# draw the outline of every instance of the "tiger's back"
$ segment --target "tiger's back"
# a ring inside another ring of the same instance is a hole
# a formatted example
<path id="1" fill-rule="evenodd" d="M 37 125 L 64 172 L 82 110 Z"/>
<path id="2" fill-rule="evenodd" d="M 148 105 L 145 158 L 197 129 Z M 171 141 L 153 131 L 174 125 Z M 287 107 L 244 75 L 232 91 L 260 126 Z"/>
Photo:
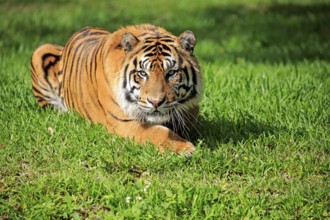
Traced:
<path id="1" fill-rule="evenodd" d="M 31 60 L 31 69 L 33 89 L 35 96 L 42 107 L 49 105 L 54 107 L 59 110 L 66 111 L 71 108 L 90 120 L 93 118 L 89 115 L 97 116 L 93 112 L 100 107 L 97 102 L 97 94 L 94 89 L 97 88 L 97 81 L 95 73 L 99 67 L 98 62 L 101 56 L 100 51 L 101 46 L 104 41 L 104 37 L 111 33 L 101 29 L 97 29 L 90 27 L 85 27 L 71 37 L 64 48 L 56 45 L 52 45 L 48 44 L 40 46 L 34 53 Z"/>
<path id="2" fill-rule="evenodd" d="M 166 147 L 179 153 L 185 151 L 189 153 L 194 151 L 194 146 L 166 127 L 187 131 L 187 125 L 196 119 L 198 112 L 198 103 L 201 91 L 202 81 L 198 62 L 191 53 L 195 42 L 194 36 L 189 32 L 185 32 L 177 38 L 165 30 L 151 25 L 141 25 L 123 28 L 113 33 L 100 29 L 88 27 L 82 29 L 73 35 L 64 47 L 49 44 L 39 47 L 34 53 L 31 60 L 31 67 L 32 81 L 34 94 L 41 106 L 51 105 L 63 111 L 73 109 L 86 118 L 92 121 L 101 123 L 112 133 L 125 137 L 132 137 L 139 142 L 152 141 L 161 151 Z"/>

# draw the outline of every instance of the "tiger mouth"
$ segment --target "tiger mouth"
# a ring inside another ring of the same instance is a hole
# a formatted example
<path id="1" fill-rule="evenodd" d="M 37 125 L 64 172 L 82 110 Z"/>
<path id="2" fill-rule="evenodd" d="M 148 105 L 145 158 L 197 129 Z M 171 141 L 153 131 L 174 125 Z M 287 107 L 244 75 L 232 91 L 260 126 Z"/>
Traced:
<path id="1" fill-rule="evenodd" d="M 153 123 L 160 124 L 167 122 L 170 120 L 170 117 L 168 113 L 162 113 L 157 110 L 155 110 L 155 111 L 151 113 L 147 113 L 144 117 L 146 121 Z"/>
<path id="2" fill-rule="evenodd" d="M 155 124 L 163 124 L 169 122 L 171 117 L 171 112 L 174 106 L 175 105 L 170 105 L 164 106 L 160 108 L 150 108 L 142 105 L 138 105 L 139 111 L 140 111 L 139 115 L 140 115 L 143 121 Z"/>

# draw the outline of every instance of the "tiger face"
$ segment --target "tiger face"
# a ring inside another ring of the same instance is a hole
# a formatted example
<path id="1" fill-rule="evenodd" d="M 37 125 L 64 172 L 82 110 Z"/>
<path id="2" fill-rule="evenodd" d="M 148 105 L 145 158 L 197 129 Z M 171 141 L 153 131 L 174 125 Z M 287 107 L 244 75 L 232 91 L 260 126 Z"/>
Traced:
<path id="1" fill-rule="evenodd" d="M 122 36 L 121 45 L 126 57 L 121 72 L 119 92 L 119 104 L 126 114 L 140 121 L 156 124 L 160 124 L 183 120 L 186 111 L 197 105 L 200 97 L 201 89 L 201 77 L 200 68 L 197 60 L 193 55 L 193 49 L 196 43 L 195 35 L 190 31 L 185 31 L 178 38 L 168 33 L 151 32 L 135 36 L 130 33 L 126 33 Z"/>

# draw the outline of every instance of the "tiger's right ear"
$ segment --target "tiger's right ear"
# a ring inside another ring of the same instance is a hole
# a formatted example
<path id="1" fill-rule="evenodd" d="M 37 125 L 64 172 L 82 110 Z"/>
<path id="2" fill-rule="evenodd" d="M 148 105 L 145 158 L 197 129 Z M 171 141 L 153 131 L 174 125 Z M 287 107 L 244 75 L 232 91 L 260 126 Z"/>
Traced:
<path id="1" fill-rule="evenodd" d="M 191 54 L 193 53 L 194 47 L 196 44 L 196 40 L 195 36 L 193 32 L 189 30 L 185 30 L 179 37 L 179 40 L 182 47 L 185 50 Z"/>
<path id="2" fill-rule="evenodd" d="M 139 41 L 134 35 L 128 32 L 124 33 L 121 39 L 121 45 L 124 49 L 124 50 L 126 53 L 133 50 L 134 47 Z"/>

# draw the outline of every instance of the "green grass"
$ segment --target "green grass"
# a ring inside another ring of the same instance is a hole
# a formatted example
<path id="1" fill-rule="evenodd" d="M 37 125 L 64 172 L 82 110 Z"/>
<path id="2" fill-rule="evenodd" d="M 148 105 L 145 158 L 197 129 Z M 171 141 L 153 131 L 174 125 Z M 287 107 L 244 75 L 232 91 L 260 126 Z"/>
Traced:
<path id="1" fill-rule="evenodd" d="M 136 0 L 122 1 L 93 1 L 81 0 L 69 1 L 13 0 L 0 3 L 0 207 L 0 218 L 5 219 L 80 219 L 125 219 L 323 219 L 330 218 L 330 116 L 330 4 L 325 1 L 243 0 L 225 1 L 210 0 L 192 1 L 188 0 L 142 1 L 137 4 Z M 152 145 L 137 145 L 131 141 L 109 135 L 101 125 L 93 125 L 74 113 L 61 114 L 49 109 L 43 110 L 38 109 L 32 93 L 29 68 L 29 59 L 32 52 L 38 45 L 48 42 L 63 45 L 73 32 L 84 26 L 89 25 L 115 30 L 125 24 L 152 23 L 162 26 L 178 35 L 186 29 L 194 30 L 198 41 L 195 52 L 201 63 L 205 85 L 198 128 L 201 135 L 194 141 L 198 151 L 189 159 L 172 153 L 159 153 Z"/>

